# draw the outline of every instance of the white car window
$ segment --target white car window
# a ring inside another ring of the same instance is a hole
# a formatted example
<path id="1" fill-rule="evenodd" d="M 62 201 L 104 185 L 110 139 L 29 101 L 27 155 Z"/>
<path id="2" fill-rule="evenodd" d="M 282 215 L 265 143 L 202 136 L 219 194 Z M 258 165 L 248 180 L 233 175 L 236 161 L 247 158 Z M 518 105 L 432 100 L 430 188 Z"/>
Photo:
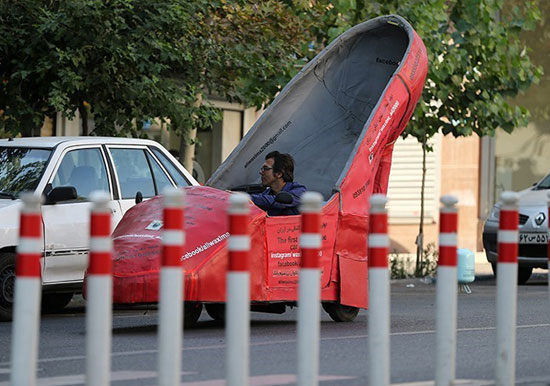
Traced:
<path id="1" fill-rule="evenodd" d="M 87 199 L 92 191 L 99 190 L 110 192 L 106 168 L 100 148 L 88 148 L 86 149 L 78 149 L 67 152 L 63 158 L 54 178 L 52 182 L 52 187 L 55 188 L 61 186 L 75 186 L 79 199 Z"/>
<path id="2" fill-rule="evenodd" d="M 191 184 L 187 180 L 183 175 L 161 151 L 155 148 L 151 148 L 151 149 L 155 155 L 160 161 L 174 180 L 178 186 L 188 186 Z"/>
<path id="3" fill-rule="evenodd" d="M 110 150 L 115 168 L 118 176 L 122 199 L 133 199 L 138 191 L 142 193 L 143 197 L 151 197 L 155 196 L 155 189 L 152 174 L 143 149 L 134 149 L 112 148 Z"/>
<path id="4" fill-rule="evenodd" d="M 157 194 L 162 194 L 167 187 L 172 187 L 173 185 L 169 178 L 159 165 L 155 159 L 148 152 L 147 157 L 149 160 L 153 173 L 156 185 L 157 190 Z"/>

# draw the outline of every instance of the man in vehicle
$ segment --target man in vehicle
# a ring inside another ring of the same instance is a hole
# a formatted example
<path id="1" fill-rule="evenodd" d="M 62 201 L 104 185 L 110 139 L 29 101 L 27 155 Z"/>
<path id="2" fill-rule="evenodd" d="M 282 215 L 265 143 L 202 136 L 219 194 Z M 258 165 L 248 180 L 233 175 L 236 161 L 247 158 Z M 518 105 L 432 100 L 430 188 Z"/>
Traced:
<path id="1" fill-rule="evenodd" d="M 261 184 L 267 188 L 261 193 L 251 195 L 252 200 L 257 206 L 266 211 L 269 216 L 294 215 L 299 214 L 300 197 L 306 190 L 306 186 L 293 182 L 294 176 L 294 160 L 292 156 L 286 153 L 281 153 L 277 151 L 273 151 L 266 155 L 265 161 L 260 170 Z M 276 199 L 277 195 L 282 192 L 287 192 L 291 196 L 287 199 Z"/>

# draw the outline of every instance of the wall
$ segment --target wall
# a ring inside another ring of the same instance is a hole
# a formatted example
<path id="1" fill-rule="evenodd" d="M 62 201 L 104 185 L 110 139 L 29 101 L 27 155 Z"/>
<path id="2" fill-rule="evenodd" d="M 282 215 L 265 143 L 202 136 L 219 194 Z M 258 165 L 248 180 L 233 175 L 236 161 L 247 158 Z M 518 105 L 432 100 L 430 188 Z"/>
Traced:
<path id="1" fill-rule="evenodd" d="M 479 136 L 475 135 L 465 138 L 455 138 L 451 136 L 444 136 L 441 169 L 441 194 L 451 194 L 456 196 L 460 202 L 458 203 L 459 213 L 458 246 L 474 250 L 480 250 L 480 235 L 479 228 L 482 221 L 478 218 L 479 208 L 478 204 L 479 200 L 480 142 Z"/>
<path id="2" fill-rule="evenodd" d="M 478 219 L 479 205 L 479 159 L 480 139 L 476 136 L 465 138 L 455 138 L 451 136 L 446 136 L 441 139 L 439 176 L 435 179 L 439 184 L 439 195 L 454 194 L 459 200 L 459 217 L 458 246 L 478 251 L 483 250 L 480 241 L 482 220 Z M 391 240 L 390 251 L 395 252 L 415 253 L 416 249 L 415 241 L 418 233 L 418 221 L 406 224 L 400 224 L 390 218 L 389 235 Z M 424 246 L 432 242 L 437 244 L 438 230 L 437 216 L 431 220 L 427 219 L 424 224 Z"/>

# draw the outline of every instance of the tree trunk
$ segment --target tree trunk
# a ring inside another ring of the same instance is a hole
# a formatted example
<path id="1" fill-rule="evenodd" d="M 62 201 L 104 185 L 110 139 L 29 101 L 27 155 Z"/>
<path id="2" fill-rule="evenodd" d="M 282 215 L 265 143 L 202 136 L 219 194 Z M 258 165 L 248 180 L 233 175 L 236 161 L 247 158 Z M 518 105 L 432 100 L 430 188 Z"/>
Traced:
<path id="1" fill-rule="evenodd" d="M 89 135 L 88 130 L 88 114 L 87 109 L 83 102 L 81 102 L 80 101 L 78 110 L 80 114 L 80 117 L 82 121 L 82 134 L 83 136 L 87 136 Z"/>
<path id="2" fill-rule="evenodd" d="M 182 134 L 180 145 L 180 154 L 179 158 L 185 168 L 192 174 L 193 172 L 193 162 L 195 155 L 195 147 L 197 132 L 197 128 L 193 126 L 189 131 L 186 138 L 185 134 Z M 202 94 L 198 94 L 196 100 L 194 104 L 195 107 L 199 107 L 202 103 Z"/>
<path id="3" fill-rule="evenodd" d="M 416 243 L 417 247 L 416 252 L 416 259 L 415 276 L 421 276 L 421 268 L 424 258 L 423 238 L 424 208 L 425 181 L 426 175 L 426 146 L 427 138 L 425 130 L 424 132 L 422 146 L 423 159 L 422 160 L 422 172 L 421 195 L 421 206 L 419 228 L 419 232 L 416 239 Z"/>
<path id="4" fill-rule="evenodd" d="M 193 172 L 193 163 L 195 152 L 195 143 L 197 132 L 197 128 L 192 128 L 188 133 L 188 135 L 182 134 L 181 138 L 180 147 L 180 161 L 187 170 L 192 174 Z"/>

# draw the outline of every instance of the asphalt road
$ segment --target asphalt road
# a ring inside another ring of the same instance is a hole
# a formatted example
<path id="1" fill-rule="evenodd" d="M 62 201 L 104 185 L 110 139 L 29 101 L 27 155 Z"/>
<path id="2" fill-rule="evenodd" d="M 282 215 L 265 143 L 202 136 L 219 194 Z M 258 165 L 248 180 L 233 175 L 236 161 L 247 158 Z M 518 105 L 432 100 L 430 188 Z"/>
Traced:
<path id="1" fill-rule="evenodd" d="M 433 379 L 435 371 L 435 285 L 417 280 L 392 281 L 391 348 L 391 383 L 426 384 Z M 458 384 L 493 384 L 495 356 L 495 281 L 485 276 L 473 284 L 471 294 L 460 293 L 458 306 L 457 361 L 457 379 L 464 380 Z M 527 286 L 519 286 L 518 297 L 517 362 L 517 384 L 534 385 L 550 385 L 550 303 L 545 274 L 535 274 Z M 38 385 L 72 385 L 83 384 L 85 368 L 84 361 L 85 319 L 83 303 L 76 300 L 61 314 L 42 316 L 41 323 L 38 371 Z M 113 385 L 156 385 L 157 337 L 157 310 L 140 308 L 128 310 L 115 310 L 113 316 L 112 373 Z M 251 385 L 282 385 L 295 383 L 296 361 L 296 309 L 281 315 L 252 313 L 251 342 Z M 367 383 L 367 311 L 362 311 L 354 323 L 335 323 L 322 311 L 320 384 L 333 385 L 363 385 Z M 184 331 L 182 385 L 222 385 L 224 377 L 225 338 L 223 324 L 212 321 L 204 311 L 197 328 Z M 0 386 L 9 383 L 11 323 L 0 323 Z"/>

